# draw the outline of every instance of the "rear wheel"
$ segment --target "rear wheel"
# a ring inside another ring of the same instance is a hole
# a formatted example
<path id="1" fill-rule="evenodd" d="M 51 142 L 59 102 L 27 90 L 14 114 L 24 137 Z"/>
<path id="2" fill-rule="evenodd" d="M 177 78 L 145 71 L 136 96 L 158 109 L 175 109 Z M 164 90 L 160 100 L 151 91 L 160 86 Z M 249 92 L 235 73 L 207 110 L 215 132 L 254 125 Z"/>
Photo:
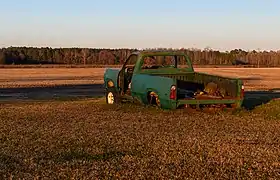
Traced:
<path id="1" fill-rule="evenodd" d="M 160 100 L 158 94 L 152 91 L 153 92 L 149 92 L 148 95 L 148 104 L 153 106 L 160 107 L 161 107 Z"/>

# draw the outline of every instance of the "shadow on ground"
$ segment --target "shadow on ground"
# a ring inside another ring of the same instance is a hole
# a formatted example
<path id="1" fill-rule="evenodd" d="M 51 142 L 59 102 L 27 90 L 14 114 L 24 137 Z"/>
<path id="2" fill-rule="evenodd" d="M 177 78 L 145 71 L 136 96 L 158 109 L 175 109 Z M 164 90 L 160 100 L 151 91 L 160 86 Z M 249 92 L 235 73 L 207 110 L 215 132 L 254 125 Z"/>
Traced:
<path id="1" fill-rule="evenodd" d="M 84 84 L 82 85 L 64 85 L 52 87 L 39 87 L 17 88 L 1 88 L 0 91 L 0 99 L 1 101 L 5 100 L 9 101 L 20 100 L 40 100 L 61 99 L 75 99 L 88 98 L 104 96 L 104 91 L 103 84 Z"/>
<path id="2" fill-rule="evenodd" d="M 245 96 L 243 104 L 243 107 L 248 110 L 251 110 L 255 108 L 260 105 L 265 104 L 269 102 L 274 99 L 279 98 L 280 98 L 280 92 L 266 91 L 247 91 L 249 92 L 245 92 Z"/>

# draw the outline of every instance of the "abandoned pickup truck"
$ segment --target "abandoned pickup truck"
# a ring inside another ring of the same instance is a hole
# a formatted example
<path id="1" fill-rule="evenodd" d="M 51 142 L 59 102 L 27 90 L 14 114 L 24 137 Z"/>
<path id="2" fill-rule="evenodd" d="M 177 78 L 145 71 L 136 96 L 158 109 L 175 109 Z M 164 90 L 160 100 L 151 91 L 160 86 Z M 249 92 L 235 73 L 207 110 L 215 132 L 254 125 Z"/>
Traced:
<path id="1" fill-rule="evenodd" d="M 212 107 L 240 108 L 243 102 L 244 96 L 244 88 L 243 83 L 240 79 L 234 78 L 224 77 L 203 73 L 195 72 L 190 59 L 187 54 L 182 52 L 164 51 L 140 51 L 138 52 L 133 52 L 126 60 L 121 69 L 106 69 L 104 73 L 104 85 L 106 93 L 106 100 L 107 104 L 114 104 L 119 103 L 123 100 L 129 100 L 139 102 L 143 104 L 148 104 L 157 106 L 164 109 L 190 108 Z"/>

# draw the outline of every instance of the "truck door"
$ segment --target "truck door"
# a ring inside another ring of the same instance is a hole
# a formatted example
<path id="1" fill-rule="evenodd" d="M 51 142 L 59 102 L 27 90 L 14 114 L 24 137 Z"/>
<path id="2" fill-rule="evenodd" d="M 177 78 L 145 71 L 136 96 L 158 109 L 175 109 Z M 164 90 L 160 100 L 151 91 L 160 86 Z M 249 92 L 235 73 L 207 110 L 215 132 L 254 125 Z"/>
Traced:
<path id="1" fill-rule="evenodd" d="M 119 73 L 118 78 L 118 88 L 119 86 L 121 90 L 121 94 L 124 95 L 124 94 L 131 95 L 130 90 L 130 85 L 133 74 L 134 69 L 138 56 L 137 54 L 131 54 L 127 59 Z"/>

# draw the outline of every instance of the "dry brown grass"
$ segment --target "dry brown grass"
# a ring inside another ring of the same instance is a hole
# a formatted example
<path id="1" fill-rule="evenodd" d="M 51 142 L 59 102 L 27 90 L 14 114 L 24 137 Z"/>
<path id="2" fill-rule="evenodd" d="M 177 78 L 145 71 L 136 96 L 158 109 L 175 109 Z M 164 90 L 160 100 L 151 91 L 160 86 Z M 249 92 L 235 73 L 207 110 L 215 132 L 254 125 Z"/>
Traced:
<path id="1" fill-rule="evenodd" d="M 13 69 L 0 69 L 0 87 L 16 87 L 49 86 L 63 85 L 76 84 L 102 84 L 103 82 L 102 75 L 103 77 L 104 68 L 46 68 L 15 68 Z"/>
<path id="2" fill-rule="evenodd" d="M 98 84 L 103 83 L 103 75 L 105 68 L 17 68 L 13 69 L 0 69 L 0 87 L 10 87 L 43 86 L 52 86 L 66 84 Z M 256 89 L 261 89 L 265 90 L 273 88 L 280 88 L 280 68 L 195 68 L 195 70 L 199 72 L 203 72 L 225 76 L 233 77 L 246 78 L 244 81 L 247 90 Z"/>
<path id="3" fill-rule="evenodd" d="M 218 179 L 230 179 L 247 178 L 258 179 L 271 177 L 277 179 L 280 171 L 280 153 L 279 102 L 274 102 L 251 112 L 244 111 L 232 113 L 224 112 L 213 114 L 198 112 L 190 114 L 182 110 L 168 111 L 127 104 L 119 106 L 107 107 L 103 99 L 69 102 L 51 102 L 2 104 L 0 111 L 0 178 L 5 179 L 12 177 L 16 179 L 20 178 L 31 179 L 35 178 L 64 179 L 95 179 L 124 178 L 128 179 L 175 178 Z"/>

